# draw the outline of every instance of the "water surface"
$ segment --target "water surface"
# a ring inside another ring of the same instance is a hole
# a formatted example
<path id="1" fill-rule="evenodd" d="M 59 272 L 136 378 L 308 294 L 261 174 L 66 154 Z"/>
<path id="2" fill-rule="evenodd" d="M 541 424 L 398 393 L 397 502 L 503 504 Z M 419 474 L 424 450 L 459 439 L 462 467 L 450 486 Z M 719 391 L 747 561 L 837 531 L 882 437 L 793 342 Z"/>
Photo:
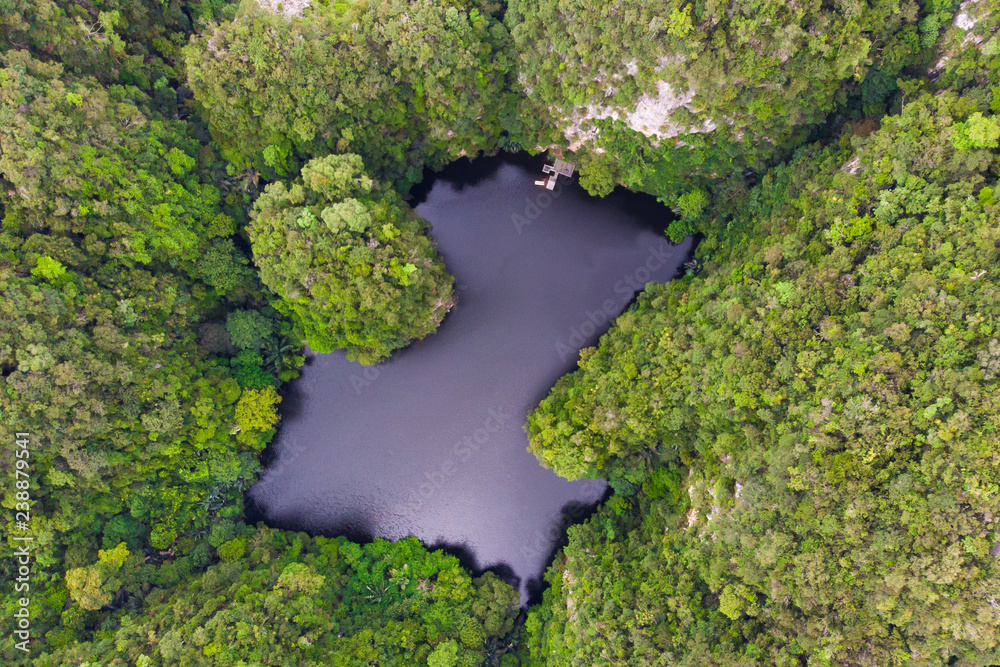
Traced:
<path id="1" fill-rule="evenodd" d="M 449 547 L 473 570 L 495 569 L 522 589 L 522 596 L 537 594 L 540 577 L 568 522 L 580 520 L 606 491 L 603 480 L 566 481 L 540 465 L 526 450 L 525 417 L 561 376 L 575 367 L 580 347 L 592 345 L 647 281 L 671 280 L 690 251 L 690 241 L 673 247 L 660 232 L 670 220 L 670 212 L 650 198 L 621 191 L 603 200 L 590 197 L 573 182 L 550 193 L 535 185 L 543 161 L 519 156 L 457 162 L 416 190 L 417 212 L 433 224 L 432 234 L 456 283 L 459 302 L 436 333 L 396 353 L 388 363 L 368 368 L 347 361 L 341 353 L 311 355 L 300 379 L 291 383 L 282 406 L 283 420 L 260 481 L 249 491 L 251 517 L 276 526 L 326 534 L 345 534 L 354 539 L 418 537 L 428 545 Z"/>

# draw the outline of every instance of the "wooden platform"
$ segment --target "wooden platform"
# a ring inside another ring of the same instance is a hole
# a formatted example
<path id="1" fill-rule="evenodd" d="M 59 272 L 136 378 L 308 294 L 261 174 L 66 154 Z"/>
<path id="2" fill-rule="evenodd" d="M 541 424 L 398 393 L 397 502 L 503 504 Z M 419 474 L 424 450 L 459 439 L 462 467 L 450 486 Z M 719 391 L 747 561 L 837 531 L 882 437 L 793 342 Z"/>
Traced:
<path id="1" fill-rule="evenodd" d="M 542 169 L 543 173 L 551 175 L 545 180 L 545 187 L 550 190 L 554 189 L 558 176 L 562 176 L 571 177 L 575 170 L 575 163 L 570 163 L 560 159 L 556 159 L 554 165 L 544 165 Z M 540 184 L 537 180 L 535 184 Z"/>

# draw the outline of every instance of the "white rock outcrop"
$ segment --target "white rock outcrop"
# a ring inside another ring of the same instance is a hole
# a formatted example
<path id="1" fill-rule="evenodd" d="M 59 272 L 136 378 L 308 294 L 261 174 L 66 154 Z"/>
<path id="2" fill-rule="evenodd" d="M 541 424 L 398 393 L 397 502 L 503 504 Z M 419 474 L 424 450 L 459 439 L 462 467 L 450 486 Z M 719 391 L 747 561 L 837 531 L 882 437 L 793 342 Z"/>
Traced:
<path id="1" fill-rule="evenodd" d="M 585 144 L 593 141 L 599 131 L 592 126 L 592 121 L 609 118 L 622 121 L 630 128 L 658 141 L 676 137 L 682 134 L 711 132 L 718 126 L 714 120 L 706 119 L 694 125 L 673 121 L 674 116 L 680 108 L 697 114 L 697 109 L 693 104 L 697 91 L 678 89 L 665 81 L 657 81 L 655 94 L 646 93 L 638 98 L 631 109 L 624 109 L 602 104 L 592 104 L 576 108 L 566 119 L 566 125 L 563 129 L 563 134 L 570 143 L 569 149 L 575 151 Z M 626 76 L 634 76 L 639 72 L 635 62 L 624 63 Z M 676 58 L 663 57 L 655 69 L 657 71 L 674 62 Z M 608 96 L 614 93 L 613 85 L 605 89 Z M 612 75 L 611 80 L 621 79 L 621 74 Z"/>
<path id="2" fill-rule="evenodd" d="M 272 13 L 283 15 L 287 17 L 294 16 L 300 16 L 309 5 L 311 0 L 257 0 L 258 4 L 264 9 Z"/>

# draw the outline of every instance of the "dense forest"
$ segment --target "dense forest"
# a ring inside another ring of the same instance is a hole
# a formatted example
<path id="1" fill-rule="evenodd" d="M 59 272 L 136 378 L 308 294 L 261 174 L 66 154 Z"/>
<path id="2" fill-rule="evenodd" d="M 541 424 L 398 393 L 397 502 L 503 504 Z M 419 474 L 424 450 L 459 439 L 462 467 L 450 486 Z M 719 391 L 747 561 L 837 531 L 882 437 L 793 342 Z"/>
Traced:
<path id="1" fill-rule="evenodd" d="M 484 665 L 1000 665 L 1000 222 L 1000 18 L 995 0 L 561 2 L 213 0 L 0 0 L 0 353 L 4 542 L 0 659 L 4 664 L 57 666 Z M 458 158 L 521 149 L 568 157 L 581 165 L 580 183 L 596 196 L 620 186 L 653 194 L 677 213 L 669 237 L 698 233 L 701 271 L 648 289 L 527 418 L 530 448 L 543 465 L 570 479 L 605 477 L 614 491 L 593 517 L 573 527 L 549 569 L 543 601 L 523 612 L 517 592 L 492 573 L 477 575 L 414 539 L 364 544 L 246 524 L 243 499 L 280 420 L 281 389 L 298 375 L 306 345 L 372 364 L 434 331 L 454 303 L 453 280 L 407 195 L 423 174 Z"/>

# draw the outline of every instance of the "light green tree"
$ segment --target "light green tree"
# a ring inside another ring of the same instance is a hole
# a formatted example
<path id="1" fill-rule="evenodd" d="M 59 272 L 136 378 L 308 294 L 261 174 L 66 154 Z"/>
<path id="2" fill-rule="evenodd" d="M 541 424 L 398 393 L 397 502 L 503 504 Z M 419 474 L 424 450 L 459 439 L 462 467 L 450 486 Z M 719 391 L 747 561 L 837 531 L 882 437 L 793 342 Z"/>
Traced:
<path id="1" fill-rule="evenodd" d="M 115 593 L 122 585 L 121 579 L 117 576 L 129 555 L 127 545 L 123 542 L 110 550 L 99 550 L 99 561 L 89 566 L 67 570 L 65 578 L 71 596 L 83 609 L 96 610 L 111 603 Z"/>
<path id="2" fill-rule="evenodd" d="M 425 230 L 426 225 L 396 194 L 367 175 L 359 155 L 340 155 L 315 159 L 304 166 L 301 177 L 290 184 L 279 182 L 269 186 L 255 204 L 254 220 L 249 230 L 255 257 L 263 282 L 283 298 L 278 307 L 300 320 L 310 346 L 321 353 L 344 347 L 350 359 L 371 363 L 387 357 L 391 351 L 434 331 L 453 303 L 452 281 Z"/>

